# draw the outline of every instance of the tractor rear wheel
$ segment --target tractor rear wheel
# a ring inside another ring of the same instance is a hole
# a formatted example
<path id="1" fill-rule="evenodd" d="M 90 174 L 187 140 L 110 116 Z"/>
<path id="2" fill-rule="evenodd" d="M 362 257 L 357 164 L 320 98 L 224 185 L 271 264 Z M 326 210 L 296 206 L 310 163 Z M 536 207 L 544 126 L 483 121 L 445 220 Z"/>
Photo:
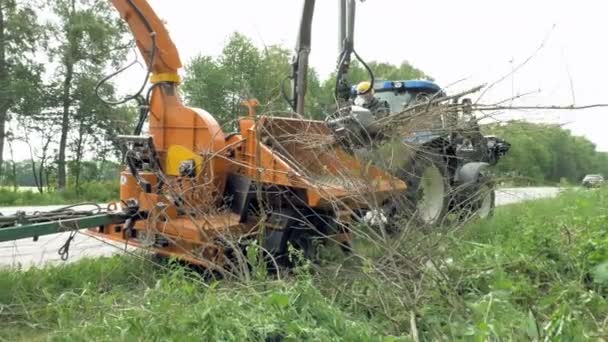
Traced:
<path id="1" fill-rule="evenodd" d="M 493 216 L 495 208 L 495 189 L 493 183 L 486 177 L 481 176 L 476 184 L 470 186 L 466 193 L 468 193 L 466 197 L 458 206 L 459 221 L 462 222 L 468 221 L 472 219 L 485 219 L 490 218 Z"/>
<path id="2" fill-rule="evenodd" d="M 407 188 L 403 195 L 391 203 L 391 208 L 390 215 L 394 220 L 403 217 L 413 221 L 416 225 L 423 226 L 431 226 L 440 223 L 445 216 L 448 208 L 449 190 L 448 174 L 446 164 L 441 155 L 430 152 L 419 152 L 413 160 L 403 169 L 399 173 L 399 178 L 406 182 Z M 392 226 L 400 224 L 391 222 Z"/>
<path id="3" fill-rule="evenodd" d="M 477 211 L 474 213 L 481 219 L 489 218 L 493 216 L 494 211 L 495 207 L 495 190 L 489 184 L 485 183 L 480 186 L 479 191 L 479 195 L 477 207 Z"/>

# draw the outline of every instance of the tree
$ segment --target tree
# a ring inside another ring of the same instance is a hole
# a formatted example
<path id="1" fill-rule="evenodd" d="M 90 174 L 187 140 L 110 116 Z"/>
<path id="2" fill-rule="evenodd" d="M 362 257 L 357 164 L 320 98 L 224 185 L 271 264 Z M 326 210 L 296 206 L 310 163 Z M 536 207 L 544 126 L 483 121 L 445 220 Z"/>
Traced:
<path id="1" fill-rule="evenodd" d="M 193 59 L 186 67 L 186 78 L 184 84 L 184 89 L 188 103 L 193 106 L 203 108 L 213 114 L 220 123 L 225 124 L 234 122 L 242 108 L 240 103 L 245 98 L 257 98 L 262 105 L 261 112 L 271 112 L 276 115 L 290 110 L 288 104 L 283 98 L 281 92 L 281 86 L 290 74 L 290 51 L 278 45 L 270 46 L 260 50 L 246 37 L 237 32 L 230 36 L 221 56 L 214 58 L 207 56 L 199 56 Z M 318 108 L 316 96 L 320 89 L 320 84 L 315 72 L 311 68 L 309 79 L 309 103 L 307 107 L 314 111 Z"/>
<path id="2" fill-rule="evenodd" d="M 37 190 L 41 193 L 50 186 L 49 180 L 51 177 L 52 164 L 54 152 L 54 147 L 58 143 L 57 136 L 61 133 L 60 122 L 60 113 L 46 110 L 44 104 L 38 112 L 30 114 L 21 118 L 14 129 L 15 139 L 24 143 L 28 146 L 30 171 L 33 182 L 27 186 L 36 186 Z M 54 93 L 50 93 L 45 96 L 48 100 L 53 97 Z M 43 98 L 42 103 L 47 102 Z"/>
<path id="3" fill-rule="evenodd" d="M 36 19 L 36 14 L 29 1 L 21 1 L 19 6 L 15 0 L 0 0 L 0 175 L 2 175 L 4 155 L 4 146 L 6 138 L 6 124 L 10 119 L 10 113 L 27 113 L 36 102 L 35 92 L 39 87 L 42 67 L 33 61 L 33 55 L 41 35 L 41 31 Z"/>
<path id="4" fill-rule="evenodd" d="M 227 86 L 228 80 L 227 75 L 224 73 L 222 65 L 211 57 L 207 56 L 197 56 L 186 67 L 186 76 L 183 89 L 186 94 L 186 100 L 192 106 L 204 109 L 210 113 L 220 122 L 225 122 L 228 118 L 229 109 L 226 102 L 228 94 Z"/>
<path id="5" fill-rule="evenodd" d="M 311 67 L 309 70 L 307 80 L 308 78 L 308 83 L 307 92 L 305 100 L 305 111 L 311 119 L 322 120 L 325 116 L 323 108 L 324 108 L 324 104 L 321 101 L 323 97 L 323 88 L 319 77 L 315 69 Z"/>
<path id="6" fill-rule="evenodd" d="M 78 80 L 85 75 L 92 79 L 98 79 L 102 77 L 102 73 L 108 64 L 115 66 L 124 59 L 126 46 L 123 41 L 125 27 L 120 19 L 115 16 L 107 1 L 91 0 L 56 0 L 48 2 L 54 13 L 59 19 L 57 23 L 50 24 L 49 29 L 57 40 L 49 51 L 51 56 L 59 61 L 56 78 L 62 81 L 52 85 L 60 90 L 60 95 L 56 104 L 61 110 L 61 132 L 59 144 L 57 165 L 58 169 L 57 184 L 59 191 L 66 188 L 66 152 L 68 145 L 68 136 L 74 116 L 84 111 L 78 109 L 78 101 L 74 95 Z M 92 95 L 94 88 L 89 86 L 88 90 Z"/>
<path id="7" fill-rule="evenodd" d="M 98 160 L 105 160 L 113 150 L 118 157 L 118 150 L 116 142 L 117 135 L 124 134 L 131 134 L 134 129 L 133 125 L 136 114 L 135 108 L 129 107 L 113 107 L 103 104 L 94 92 L 95 86 L 98 80 L 82 73 L 74 81 L 73 100 L 74 114 L 72 118 L 72 137 L 68 146 L 74 158 L 74 162 L 70 169 L 76 190 L 79 191 L 81 175 L 81 162 L 85 160 L 87 153 L 89 154 L 89 159 Z M 105 98 L 113 95 L 116 90 L 109 84 L 104 84 L 100 90 L 100 94 Z"/>
<path id="8" fill-rule="evenodd" d="M 262 105 L 261 111 L 278 116 L 291 111 L 287 102 L 283 99 L 281 87 L 285 86 L 284 92 L 289 92 L 286 80 L 291 73 L 290 59 L 291 51 L 278 45 L 269 46 L 260 51 L 247 37 L 235 32 L 229 38 L 220 57 L 198 56 L 186 66 L 186 77 L 184 85 L 187 100 L 190 105 L 203 108 L 213 114 L 220 123 L 226 123 L 237 118 L 240 108 L 240 102 L 243 97 L 256 97 Z M 322 83 L 314 68 L 309 68 L 308 87 L 305 109 L 309 118 L 322 119 L 330 112 L 334 99 L 335 73 Z M 431 78 L 405 61 L 398 66 L 386 63 L 370 62 L 370 66 L 374 72 L 377 79 L 404 79 Z M 350 77 L 353 84 L 369 78 L 368 72 L 356 61 L 351 64 Z"/>
<path id="9" fill-rule="evenodd" d="M 238 33 L 234 33 L 230 38 L 223 50 L 220 60 L 222 67 L 222 71 L 226 74 L 227 78 L 226 91 L 227 89 L 227 105 L 228 112 L 223 114 L 225 118 L 236 119 L 236 115 L 241 107 L 241 102 L 243 98 L 257 97 L 263 105 L 266 99 L 259 95 L 264 94 L 263 86 L 260 81 L 262 74 L 262 57 L 259 51 L 247 37 Z"/>
<path id="10" fill-rule="evenodd" d="M 604 152 L 598 152 L 595 145 L 586 138 L 572 135 L 570 131 L 554 124 L 536 124 L 519 121 L 512 121 L 504 125 L 487 125 L 484 130 L 507 140 L 512 146 L 508 153 L 496 166 L 496 171 L 506 176 L 516 176 L 518 180 L 524 180 L 525 182 L 542 183 L 546 182 L 557 183 L 564 179 L 577 183 L 588 173 L 600 173 L 608 176 L 608 155 Z"/>
<path id="11" fill-rule="evenodd" d="M 265 48 L 261 53 L 261 61 L 259 73 L 253 82 L 256 86 L 255 90 L 255 96 L 260 98 L 263 106 L 262 110 L 266 112 L 283 111 L 290 111 L 289 105 L 282 96 L 281 89 L 286 78 L 291 73 L 290 58 L 291 52 L 283 47 L 276 45 Z"/>

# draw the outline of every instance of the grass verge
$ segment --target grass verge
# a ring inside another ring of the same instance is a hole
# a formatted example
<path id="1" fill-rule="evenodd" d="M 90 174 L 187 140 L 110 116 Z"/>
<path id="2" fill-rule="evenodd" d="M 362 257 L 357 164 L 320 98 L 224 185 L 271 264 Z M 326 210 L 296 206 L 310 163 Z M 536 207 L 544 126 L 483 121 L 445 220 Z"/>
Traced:
<path id="1" fill-rule="evenodd" d="M 448 233 L 412 234 L 377 253 L 373 252 L 325 263 L 312 269 L 303 267 L 287 280 L 273 280 L 261 277 L 246 284 L 223 281 L 216 282 L 202 281 L 197 275 L 178 267 L 168 270 L 133 257 L 117 257 L 83 261 L 69 265 L 24 271 L 0 270 L 0 337 L 9 340 L 140 340 L 230 340 L 234 341 L 291 340 L 407 341 L 412 340 L 586 340 L 606 336 L 608 316 L 608 230 L 608 190 L 594 191 L 567 191 L 556 199 L 535 201 L 500 208 L 494 218 Z"/>
<path id="2" fill-rule="evenodd" d="M 30 189 L 14 191 L 13 189 L 5 188 L 0 188 L 0 206 L 54 205 L 67 204 L 71 204 L 79 202 L 93 202 L 104 203 L 110 201 L 116 201 L 119 197 L 119 187 L 117 182 L 97 182 L 82 184 L 79 189 L 68 189 L 62 192 L 56 191 L 47 192 L 43 193 L 39 193 Z"/>

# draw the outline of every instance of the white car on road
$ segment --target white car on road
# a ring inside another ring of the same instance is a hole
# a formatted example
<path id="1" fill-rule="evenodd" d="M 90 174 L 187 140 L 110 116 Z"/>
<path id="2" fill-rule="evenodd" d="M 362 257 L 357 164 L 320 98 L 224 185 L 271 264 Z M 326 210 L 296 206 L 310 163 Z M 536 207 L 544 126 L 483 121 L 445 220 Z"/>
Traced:
<path id="1" fill-rule="evenodd" d="M 585 187 L 589 188 L 594 187 L 598 187 L 602 185 L 604 181 L 604 179 L 602 175 L 596 174 L 588 174 L 590 175 L 586 175 L 582 181 L 582 185 Z"/>

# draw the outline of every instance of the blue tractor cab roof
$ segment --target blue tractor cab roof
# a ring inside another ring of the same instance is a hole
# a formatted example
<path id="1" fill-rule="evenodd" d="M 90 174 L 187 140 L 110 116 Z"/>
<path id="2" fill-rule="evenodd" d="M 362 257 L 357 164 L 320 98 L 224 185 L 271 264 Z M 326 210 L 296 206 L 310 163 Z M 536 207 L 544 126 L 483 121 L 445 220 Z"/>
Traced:
<path id="1" fill-rule="evenodd" d="M 425 80 L 397 80 L 393 81 L 385 80 L 381 80 L 374 82 L 374 89 L 376 92 L 391 91 L 422 91 L 432 93 L 440 92 L 441 88 L 433 82 Z M 353 95 L 356 95 L 356 85 L 353 85 L 352 90 Z"/>

